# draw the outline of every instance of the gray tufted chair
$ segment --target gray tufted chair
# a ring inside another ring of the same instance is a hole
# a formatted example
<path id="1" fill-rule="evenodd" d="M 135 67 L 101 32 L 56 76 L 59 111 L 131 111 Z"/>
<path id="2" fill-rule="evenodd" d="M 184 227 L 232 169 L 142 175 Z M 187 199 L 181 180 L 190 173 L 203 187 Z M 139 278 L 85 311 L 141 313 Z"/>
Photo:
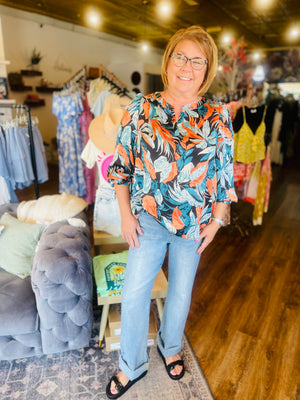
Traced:
<path id="1" fill-rule="evenodd" d="M 86 228 L 77 228 L 72 226 L 65 220 L 50 225 L 42 234 L 33 262 L 32 273 L 30 277 L 23 279 L 9 273 L 0 268 L 0 360 L 20 358 L 35 355 L 52 353 L 81 348 L 89 344 L 92 325 L 92 265 L 90 247 L 90 233 L 86 213 L 83 212 L 76 216 L 86 221 Z M 17 204 L 0 206 L 0 216 L 6 211 L 16 217 Z"/>

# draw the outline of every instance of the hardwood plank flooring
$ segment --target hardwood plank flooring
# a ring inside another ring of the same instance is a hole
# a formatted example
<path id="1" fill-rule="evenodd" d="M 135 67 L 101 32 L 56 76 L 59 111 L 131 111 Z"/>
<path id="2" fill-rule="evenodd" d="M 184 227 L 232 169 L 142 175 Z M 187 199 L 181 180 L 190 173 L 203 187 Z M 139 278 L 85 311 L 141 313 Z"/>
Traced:
<path id="1" fill-rule="evenodd" d="M 285 167 L 273 167 L 273 180 L 271 190 L 269 213 L 265 214 L 262 226 L 253 227 L 251 221 L 253 206 L 242 202 L 232 207 L 232 214 L 235 224 L 219 231 L 215 240 L 202 256 L 195 282 L 191 308 L 186 327 L 186 332 L 196 354 L 216 400 L 300 400 L 300 211 L 300 162 L 295 162 Z M 58 189 L 57 179 L 58 175 L 57 167 L 50 166 L 50 181 L 40 185 L 40 195 L 57 193 Z M 34 187 L 18 192 L 19 200 L 34 199 Z"/>
<path id="2" fill-rule="evenodd" d="M 300 400 L 300 219 L 299 215 L 300 193 L 300 174 L 299 163 L 293 163 L 287 167 L 274 167 L 274 178 L 272 183 L 269 212 L 265 214 L 262 226 L 250 228 L 250 235 L 242 237 L 238 229 L 233 227 L 225 228 L 219 232 L 215 240 L 202 256 L 195 282 L 191 308 L 186 328 L 186 332 L 197 356 L 216 400 Z M 248 219 L 251 220 L 251 208 L 248 208 Z M 236 205 L 245 209 L 246 205 Z"/>

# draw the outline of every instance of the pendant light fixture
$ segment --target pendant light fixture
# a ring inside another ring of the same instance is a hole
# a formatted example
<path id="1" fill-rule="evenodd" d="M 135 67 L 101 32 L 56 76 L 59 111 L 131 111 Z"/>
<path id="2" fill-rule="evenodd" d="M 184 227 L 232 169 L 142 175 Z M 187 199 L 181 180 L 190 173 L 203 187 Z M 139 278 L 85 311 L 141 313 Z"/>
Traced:
<path id="1" fill-rule="evenodd" d="M 150 47 L 148 42 L 146 38 L 146 19 L 147 5 L 149 4 L 149 0 L 142 0 L 143 14 L 143 24 L 144 30 L 143 35 L 143 39 L 141 43 L 141 50 L 143 53 L 147 53 L 149 51 L 149 47 Z"/>

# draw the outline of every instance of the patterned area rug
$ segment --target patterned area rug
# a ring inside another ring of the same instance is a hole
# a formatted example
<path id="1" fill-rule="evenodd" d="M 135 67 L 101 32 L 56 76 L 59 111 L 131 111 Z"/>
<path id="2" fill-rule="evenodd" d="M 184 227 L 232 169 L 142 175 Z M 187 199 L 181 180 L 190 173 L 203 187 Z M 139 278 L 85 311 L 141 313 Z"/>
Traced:
<path id="1" fill-rule="evenodd" d="M 8 361 L 0 361 L 0 400 L 16 399 L 21 400 L 93 400 L 106 400 L 105 388 L 107 383 L 118 367 L 119 351 L 107 352 L 103 349 L 98 347 L 98 324 L 93 331 L 90 347 L 78 350 L 45 356 L 41 356 Z M 125 394 L 121 398 L 125 400 L 214 400 L 210 390 L 192 349 L 186 337 L 184 337 L 184 345 L 183 352 L 187 371 L 183 379 L 179 382 L 173 381 L 168 377 L 161 359 L 157 352 L 156 347 L 149 347 L 150 364 L 148 374 Z"/>

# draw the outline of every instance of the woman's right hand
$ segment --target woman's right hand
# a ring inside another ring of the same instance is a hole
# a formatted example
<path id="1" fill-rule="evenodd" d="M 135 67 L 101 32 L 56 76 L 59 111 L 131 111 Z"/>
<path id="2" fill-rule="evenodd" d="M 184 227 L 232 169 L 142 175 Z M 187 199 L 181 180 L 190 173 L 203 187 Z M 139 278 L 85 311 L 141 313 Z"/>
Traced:
<path id="1" fill-rule="evenodd" d="M 123 239 L 128 243 L 132 250 L 135 247 L 139 247 L 138 233 L 139 234 L 143 235 L 143 232 L 140 226 L 138 219 L 132 214 L 128 214 L 128 215 L 122 217 L 121 226 L 121 231 Z"/>
<path id="2" fill-rule="evenodd" d="M 121 218 L 121 231 L 123 239 L 127 242 L 132 249 L 139 246 L 138 234 L 143 234 L 141 227 L 140 227 L 138 219 L 133 215 L 131 209 L 130 200 L 129 185 L 115 185 L 115 189 L 118 200 L 120 210 Z"/>

